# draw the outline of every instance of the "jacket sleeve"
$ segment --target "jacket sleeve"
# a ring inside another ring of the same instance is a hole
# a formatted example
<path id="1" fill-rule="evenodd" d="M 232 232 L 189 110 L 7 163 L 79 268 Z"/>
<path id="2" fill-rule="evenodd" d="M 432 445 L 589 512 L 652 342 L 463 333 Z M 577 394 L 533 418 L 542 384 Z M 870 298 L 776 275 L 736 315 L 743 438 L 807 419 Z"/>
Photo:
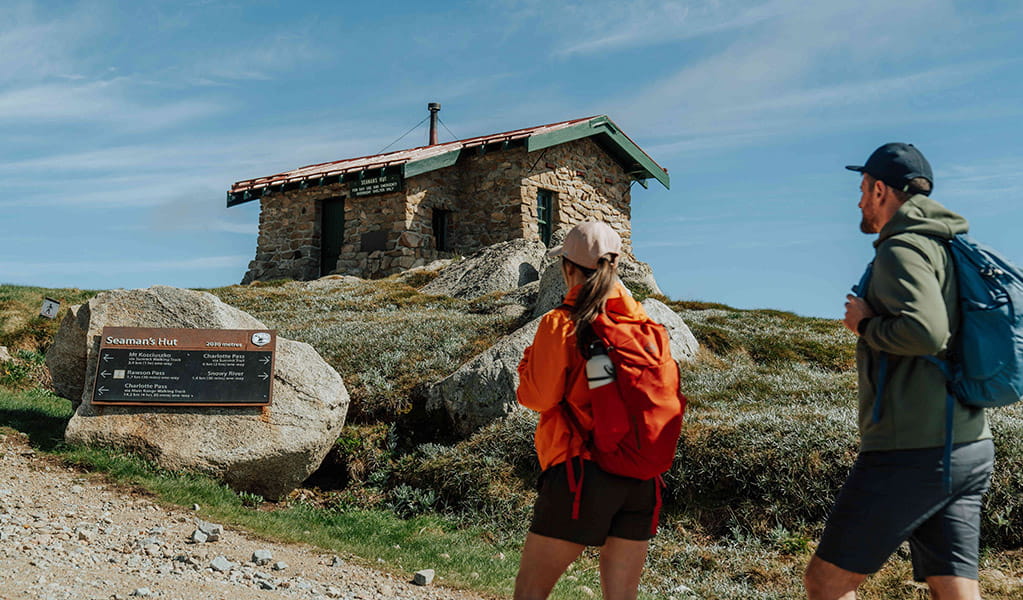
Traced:
<path id="1" fill-rule="evenodd" d="M 869 297 L 878 316 L 868 321 L 862 337 L 867 344 L 877 350 L 903 356 L 919 356 L 936 354 L 945 348 L 950 336 L 948 314 L 937 273 L 938 268 L 924 250 L 904 240 L 890 239 L 878 248 Z"/>
<path id="2" fill-rule="evenodd" d="M 570 352 L 574 351 L 574 339 L 571 335 L 572 321 L 549 312 L 541 321 L 531 346 L 527 347 L 518 366 L 519 384 L 517 390 L 517 400 L 521 405 L 538 412 L 545 412 L 556 406 L 565 396 L 568 377 L 571 367 Z"/>

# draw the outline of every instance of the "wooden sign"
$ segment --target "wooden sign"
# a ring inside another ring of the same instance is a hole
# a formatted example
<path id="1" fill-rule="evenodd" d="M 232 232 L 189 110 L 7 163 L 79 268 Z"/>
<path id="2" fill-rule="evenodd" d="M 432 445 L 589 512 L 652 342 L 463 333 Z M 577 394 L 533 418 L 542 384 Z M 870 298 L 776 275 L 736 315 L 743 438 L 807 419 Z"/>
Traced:
<path id="1" fill-rule="evenodd" d="M 96 405 L 209 406 L 265 406 L 271 403 L 276 335 L 275 330 L 227 330 L 205 329 L 104 327 L 101 337 L 92 401 Z"/>

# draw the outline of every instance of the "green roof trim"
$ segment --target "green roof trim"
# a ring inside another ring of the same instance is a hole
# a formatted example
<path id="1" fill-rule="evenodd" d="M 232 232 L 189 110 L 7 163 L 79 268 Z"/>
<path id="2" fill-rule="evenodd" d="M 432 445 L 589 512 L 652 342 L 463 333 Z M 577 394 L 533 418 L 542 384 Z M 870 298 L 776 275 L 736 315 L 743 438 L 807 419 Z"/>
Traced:
<path id="1" fill-rule="evenodd" d="M 599 116 L 588 121 L 546 133 L 542 133 L 530 136 L 527 141 L 527 151 L 531 152 L 589 137 L 599 136 L 597 140 L 607 150 L 621 162 L 632 162 L 626 168 L 638 182 L 648 178 L 657 179 L 666 189 L 670 189 L 670 175 L 660 167 L 627 136 L 606 116 Z"/>
<path id="2" fill-rule="evenodd" d="M 405 178 L 410 178 L 431 171 L 455 165 L 461 153 L 461 149 L 457 149 L 445 153 L 419 160 L 406 162 L 403 167 L 403 174 Z"/>

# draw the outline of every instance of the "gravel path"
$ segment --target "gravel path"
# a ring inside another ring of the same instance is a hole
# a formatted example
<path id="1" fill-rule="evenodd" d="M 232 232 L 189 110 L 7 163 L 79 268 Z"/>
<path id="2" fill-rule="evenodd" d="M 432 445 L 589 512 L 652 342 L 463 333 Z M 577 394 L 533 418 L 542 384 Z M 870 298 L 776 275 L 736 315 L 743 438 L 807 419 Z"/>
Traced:
<path id="1" fill-rule="evenodd" d="M 293 598 L 363 600 L 404 599 L 468 600 L 482 596 L 434 586 L 418 586 L 396 577 L 351 564 L 309 546 L 263 542 L 241 531 L 225 530 L 218 541 L 188 543 L 197 526 L 196 514 L 180 509 L 169 509 L 112 486 L 100 483 L 36 455 L 21 436 L 0 434 L 0 600 L 30 599 L 63 600 L 155 598 L 189 600 L 221 599 L 233 600 Z M 270 556 L 261 553 L 257 562 L 254 552 L 267 550 Z"/>

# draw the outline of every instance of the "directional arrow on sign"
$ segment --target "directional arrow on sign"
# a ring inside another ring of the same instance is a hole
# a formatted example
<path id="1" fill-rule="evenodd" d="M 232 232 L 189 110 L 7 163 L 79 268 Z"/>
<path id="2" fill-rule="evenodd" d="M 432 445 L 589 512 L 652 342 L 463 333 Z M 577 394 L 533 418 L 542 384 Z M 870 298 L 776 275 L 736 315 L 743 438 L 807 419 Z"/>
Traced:
<path id="1" fill-rule="evenodd" d="M 96 391 L 100 394 L 98 395 L 102 395 L 106 392 L 109 391 L 108 389 L 104 387 L 101 387 Z"/>
<path id="2" fill-rule="evenodd" d="M 266 356 L 259 361 L 263 363 L 264 364 L 268 364 L 270 361 L 271 360 L 269 356 Z"/>
<path id="3" fill-rule="evenodd" d="M 105 371 L 101 371 L 100 375 L 101 375 L 105 378 L 112 374 L 111 373 L 104 370 Z"/>
<path id="4" fill-rule="evenodd" d="M 105 361 L 108 361 L 113 360 L 113 357 L 110 355 L 103 355 L 102 359 Z"/>
<path id="5" fill-rule="evenodd" d="M 264 373 L 263 373 L 258 376 L 262 379 L 265 380 L 266 380 L 269 378 L 268 374 Z"/>

